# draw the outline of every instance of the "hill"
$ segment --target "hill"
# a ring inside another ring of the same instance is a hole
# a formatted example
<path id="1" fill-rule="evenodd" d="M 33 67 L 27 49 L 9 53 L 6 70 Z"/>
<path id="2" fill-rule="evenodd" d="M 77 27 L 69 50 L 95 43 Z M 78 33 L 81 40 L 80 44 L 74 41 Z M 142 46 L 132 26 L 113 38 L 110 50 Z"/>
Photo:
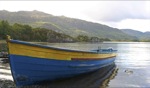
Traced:
<path id="1" fill-rule="evenodd" d="M 0 13 L 0 20 L 6 20 L 11 24 L 18 23 L 25 24 L 29 25 L 33 27 L 37 27 L 51 29 L 55 31 L 60 33 L 64 33 L 73 37 L 77 37 L 79 35 L 85 35 L 90 37 L 107 38 L 111 39 L 112 40 L 119 40 L 124 41 L 124 40 L 128 41 L 129 40 L 133 40 L 137 39 L 137 38 L 133 36 L 123 32 L 120 30 L 119 29 L 110 27 L 106 25 L 104 25 L 97 23 L 90 22 L 78 19 L 70 18 L 63 16 L 53 16 L 53 15 L 38 11 L 34 10 L 35 11 L 26 11 L 10 12 L 5 10 L 1 10 Z"/>
<path id="2" fill-rule="evenodd" d="M 135 36 L 141 41 L 150 41 L 150 32 L 143 32 L 130 29 L 122 29 L 123 32 L 129 35 Z"/>

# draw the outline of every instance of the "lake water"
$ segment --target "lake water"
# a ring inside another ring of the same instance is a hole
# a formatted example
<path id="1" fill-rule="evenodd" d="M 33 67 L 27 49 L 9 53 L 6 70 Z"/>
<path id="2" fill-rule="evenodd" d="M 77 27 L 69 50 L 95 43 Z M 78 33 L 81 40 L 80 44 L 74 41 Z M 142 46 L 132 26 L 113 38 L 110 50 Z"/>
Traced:
<path id="1" fill-rule="evenodd" d="M 119 43 L 115 42 L 117 43 L 56 43 L 48 43 L 45 45 L 49 45 L 51 46 L 65 48 L 81 50 L 91 50 L 99 48 L 97 47 L 106 48 L 111 47 L 118 50 L 118 54 L 116 58 L 115 63 L 112 65 L 99 70 L 99 71 L 94 72 L 89 74 L 83 75 L 68 79 L 55 81 L 47 84 L 43 84 L 54 88 L 94 88 L 105 87 L 109 88 L 114 87 L 150 87 L 150 43 L 138 43 L 140 42 L 135 43 L 129 42 L 130 43 L 123 42 L 125 43 Z M 13 80 L 11 76 L 10 69 L 8 64 L 4 64 L 0 63 L 0 79 L 6 79 Z"/>

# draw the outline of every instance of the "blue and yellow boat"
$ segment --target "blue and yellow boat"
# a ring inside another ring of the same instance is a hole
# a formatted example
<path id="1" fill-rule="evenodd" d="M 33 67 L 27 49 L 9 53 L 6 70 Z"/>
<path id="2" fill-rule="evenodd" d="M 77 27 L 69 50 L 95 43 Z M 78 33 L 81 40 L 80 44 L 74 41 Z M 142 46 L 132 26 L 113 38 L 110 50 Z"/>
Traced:
<path id="1" fill-rule="evenodd" d="M 113 63 L 115 59 L 116 55 L 116 50 L 110 49 L 102 49 L 87 51 L 74 50 L 64 49 L 47 46 L 36 44 L 34 44 L 22 41 L 17 40 L 13 40 L 8 37 L 7 41 L 9 53 L 9 57 L 12 75 L 13 75 L 14 82 L 15 82 L 17 86 L 23 86 L 28 85 L 37 84 L 44 81 L 48 81 L 57 79 L 62 78 L 70 77 L 85 73 L 91 72 L 99 69 L 105 66 L 107 66 Z"/>

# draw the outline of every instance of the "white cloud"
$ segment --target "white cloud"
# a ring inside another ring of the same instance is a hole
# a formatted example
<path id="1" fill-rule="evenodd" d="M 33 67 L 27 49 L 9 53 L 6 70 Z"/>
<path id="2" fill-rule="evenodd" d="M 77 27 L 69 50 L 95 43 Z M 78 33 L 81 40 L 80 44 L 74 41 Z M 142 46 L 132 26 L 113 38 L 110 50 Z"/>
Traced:
<path id="1" fill-rule="evenodd" d="M 77 18 L 90 21 L 99 22 L 113 27 L 120 28 L 128 28 L 135 29 L 143 31 L 150 31 L 150 26 L 149 28 L 150 22 L 149 24 L 150 16 L 150 1 L 0 1 L 0 10 L 17 11 L 23 10 L 28 11 L 36 10 L 51 14 L 59 16 L 62 15 L 69 17 Z"/>
<path id="2" fill-rule="evenodd" d="M 150 31 L 150 20 L 148 19 L 126 19 L 124 20 L 123 20 L 119 22 L 110 22 L 112 21 L 108 22 L 100 22 L 98 23 L 102 23 L 111 27 L 122 29 L 131 29 L 141 31 L 143 32 Z"/>
<path id="3" fill-rule="evenodd" d="M 117 21 L 115 22 L 120 21 L 126 19 L 150 19 L 150 14 L 149 16 L 150 12 L 150 5 L 147 3 L 150 3 L 150 2 L 146 1 L 148 2 L 144 1 L 108 1 L 104 3 L 103 4 L 101 0 L 96 6 L 91 9 L 88 10 L 84 13 L 86 14 L 90 17 L 96 20 L 107 21 Z"/>
<path id="4" fill-rule="evenodd" d="M 131 29 L 140 30 L 144 32 L 146 31 L 150 31 L 150 25 L 149 27 L 150 23 L 150 20 L 136 19 L 127 19 L 122 21 L 118 23 L 117 24 L 117 28 L 123 29 L 121 28 Z"/>

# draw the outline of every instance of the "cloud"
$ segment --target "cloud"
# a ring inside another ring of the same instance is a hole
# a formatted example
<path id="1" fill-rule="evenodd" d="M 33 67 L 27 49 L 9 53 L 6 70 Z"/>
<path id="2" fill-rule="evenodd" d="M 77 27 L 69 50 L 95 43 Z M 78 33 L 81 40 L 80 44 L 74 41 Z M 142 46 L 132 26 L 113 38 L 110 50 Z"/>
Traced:
<path id="1" fill-rule="evenodd" d="M 103 24 L 113 27 L 118 28 L 128 28 L 143 31 L 150 31 L 150 1 L 106 1 L 86 1 L 82 0 L 84 1 L 0 1 L 0 10 L 17 11 L 23 10 L 25 11 L 29 11 L 36 10 L 40 11 L 54 15 L 60 16 L 63 15 L 69 17 L 81 19 L 89 21 L 97 22 Z"/>
<path id="2" fill-rule="evenodd" d="M 102 23 L 111 27 L 121 29 L 132 29 L 144 32 L 149 31 L 150 31 L 150 25 L 149 27 L 150 23 L 150 20 L 148 19 L 127 19 L 123 20 L 119 22 L 109 22 L 111 21 L 107 22 L 100 22 L 98 23 Z"/>
<path id="3" fill-rule="evenodd" d="M 0 9 L 4 9 L 13 11 L 26 10 L 37 10 L 44 11 L 44 12 L 56 15 L 65 15 L 65 16 L 77 18 L 82 19 L 88 19 L 98 21 L 110 21 L 114 22 L 121 21 L 125 19 L 150 19 L 150 1 L 6 1 L 0 1 Z"/>
<path id="4" fill-rule="evenodd" d="M 111 1 L 107 2 L 100 1 L 94 6 L 96 7 L 91 7 L 91 8 L 85 11 L 84 10 L 84 14 L 88 15 L 91 19 L 102 21 L 115 21 L 113 22 L 121 21 L 127 19 L 150 19 L 150 1 Z"/>
<path id="5" fill-rule="evenodd" d="M 150 20 L 136 19 L 127 19 L 122 21 L 118 23 L 117 24 L 117 28 L 124 29 L 131 29 L 143 31 L 143 32 L 150 31 L 150 25 L 149 27 L 150 23 Z"/>

